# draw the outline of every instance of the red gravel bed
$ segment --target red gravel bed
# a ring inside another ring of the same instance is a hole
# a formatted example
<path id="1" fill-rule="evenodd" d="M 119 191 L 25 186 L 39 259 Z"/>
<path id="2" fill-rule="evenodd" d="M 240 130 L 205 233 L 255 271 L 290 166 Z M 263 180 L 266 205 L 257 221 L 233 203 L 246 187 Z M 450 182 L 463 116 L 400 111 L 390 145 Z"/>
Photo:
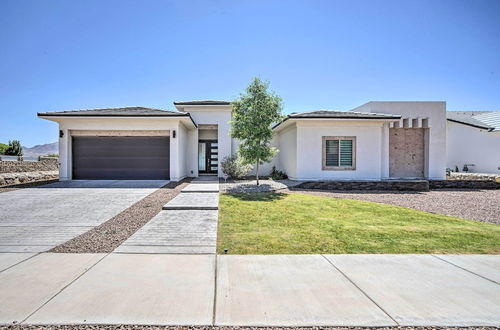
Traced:
<path id="1" fill-rule="evenodd" d="M 41 326 L 29 325 L 18 325 L 0 326 L 0 330 L 70 330 L 77 329 L 86 330 L 103 329 L 110 330 L 114 329 L 121 330 L 143 329 L 148 330 L 268 330 L 266 329 L 273 330 L 428 330 L 432 329 L 461 330 L 488 330 L 499 329 L 496 327 L 475 327 L 471 326 L 467 327 L 443 327 L 429 326 L 419 327 L 415 326 L 413 327 L 407 326 L 395 327 L 329 327 L 325 326 L 317 327 L 249 327 L 227 326 L 222 327 L 214 326 L 159 326 L 137 325 L 94 325 L 86 324 L 84 325 L 45 325 Z"/>
<path id="2" fill-rule="evenodd" d="M 388 191 L 376 192 L 352 191 L 346 192 L 322 191 L 293 189 L 291 192 L 310 194 L 329 197 L 368 201 L 399 206 L 435 213 L 497 224 L 500 224 L 500 190 L 434 190 L 427 192 L 386 192 Z"/>
<path id="3" fill-rule="evenodd" d="M 108 253 L 114 250 L 162 210 L 162 206 L 170 200 L 177 196 L 184 187 L 188 185 L 190 180 L 187 179 L 180 182 L 172 182 L 160 188 L 107 221 L 96 227 L 48 251 L 56 253 Z"/>

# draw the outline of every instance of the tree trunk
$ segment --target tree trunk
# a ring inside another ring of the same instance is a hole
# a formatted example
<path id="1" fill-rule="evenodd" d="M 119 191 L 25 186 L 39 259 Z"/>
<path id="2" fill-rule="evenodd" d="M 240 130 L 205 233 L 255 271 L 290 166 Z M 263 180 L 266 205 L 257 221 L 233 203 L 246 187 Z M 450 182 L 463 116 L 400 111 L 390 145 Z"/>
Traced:
<path id="1" fill-rule="evenodd" d="M 259 184 L 259 159 L 256 164 L 256 183 L 258 187 Z"/>

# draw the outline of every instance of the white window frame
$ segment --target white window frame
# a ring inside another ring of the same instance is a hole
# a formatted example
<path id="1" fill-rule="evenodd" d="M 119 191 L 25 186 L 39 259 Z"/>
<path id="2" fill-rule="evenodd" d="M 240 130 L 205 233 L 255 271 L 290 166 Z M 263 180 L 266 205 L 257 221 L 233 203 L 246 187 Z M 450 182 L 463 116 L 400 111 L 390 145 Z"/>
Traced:
<path id="1" fill-rule="evenodd" d="M 322 170 L 329 171 L 337 171 L 352 170 L 356 170 L 356 136 L 322 136 Z M 352 166 L 326 166 L 326 140 L 339 140 L 339 164 L 340 162 L 340 140 L 352 140 Z"/>

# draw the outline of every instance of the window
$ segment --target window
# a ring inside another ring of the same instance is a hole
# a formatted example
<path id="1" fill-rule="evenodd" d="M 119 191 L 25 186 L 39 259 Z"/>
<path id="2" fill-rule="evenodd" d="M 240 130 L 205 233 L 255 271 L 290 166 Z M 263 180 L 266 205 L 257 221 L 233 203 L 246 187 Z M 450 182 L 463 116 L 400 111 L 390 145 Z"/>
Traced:
<path id="1" fill-rule="evenodd" d="M 323 157 L 322 170 L 355 170 L 355 161 L 356 137 L 331 137 L 327 136 L 322 138 L 322 151 Z"/>

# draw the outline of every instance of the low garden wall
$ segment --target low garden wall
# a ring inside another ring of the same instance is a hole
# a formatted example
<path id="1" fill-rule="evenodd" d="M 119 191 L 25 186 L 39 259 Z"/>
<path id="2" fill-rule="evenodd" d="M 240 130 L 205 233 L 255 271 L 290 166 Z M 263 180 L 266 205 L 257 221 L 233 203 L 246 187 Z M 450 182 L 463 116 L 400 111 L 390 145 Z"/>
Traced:
<path id="1" fill-rule="evenodd" d="M 452 172 L 447 176 L 447 180 L 478 181 L 493 181 L 500 182 L 500 175 L 496 174 L 476 173 L 466 173 L 456 172 Z"/>
<path id="2" fill-rule="evenodd" d="M 12 161 L 0 160 L 0 173 L 11 173 L 28 172 L 51 171 L 58 171 L 58 158 L 50 157 L 43 157 L 38 161 Z"/>
<path id="3" fill-rule="evenodd" d="M 39 181 L 46 181 L 58 179 L 59 173 L 58 171 L 35 171 L 33 172 L 29 172 L 7 173 L 0 173 L 0 186 L 14 185 L 18 184 L 29 183 Z"/>
<path id="4" fill-rule="evenodd" d="M 500 182 L 489 180 L 469 180 L 451 179 L 453 180 L 447 179 L 449 180 L 429 180 L 429 187 L 431 190 L 438 189 L 500 189 Z"/>
<path id="5" fill-rule="evenodd" d="M 357 181 L 310 181 L 302 183 L 296 187 L 298 188 L 307 189 L 330 190 L 346 191 L 351 190 L 361 190 L 382 191 L 386 190 L 393 191 L 429 191 L 429 181 L 425 180 L 395 180 L 369 181 L 359 180 Z"/>

